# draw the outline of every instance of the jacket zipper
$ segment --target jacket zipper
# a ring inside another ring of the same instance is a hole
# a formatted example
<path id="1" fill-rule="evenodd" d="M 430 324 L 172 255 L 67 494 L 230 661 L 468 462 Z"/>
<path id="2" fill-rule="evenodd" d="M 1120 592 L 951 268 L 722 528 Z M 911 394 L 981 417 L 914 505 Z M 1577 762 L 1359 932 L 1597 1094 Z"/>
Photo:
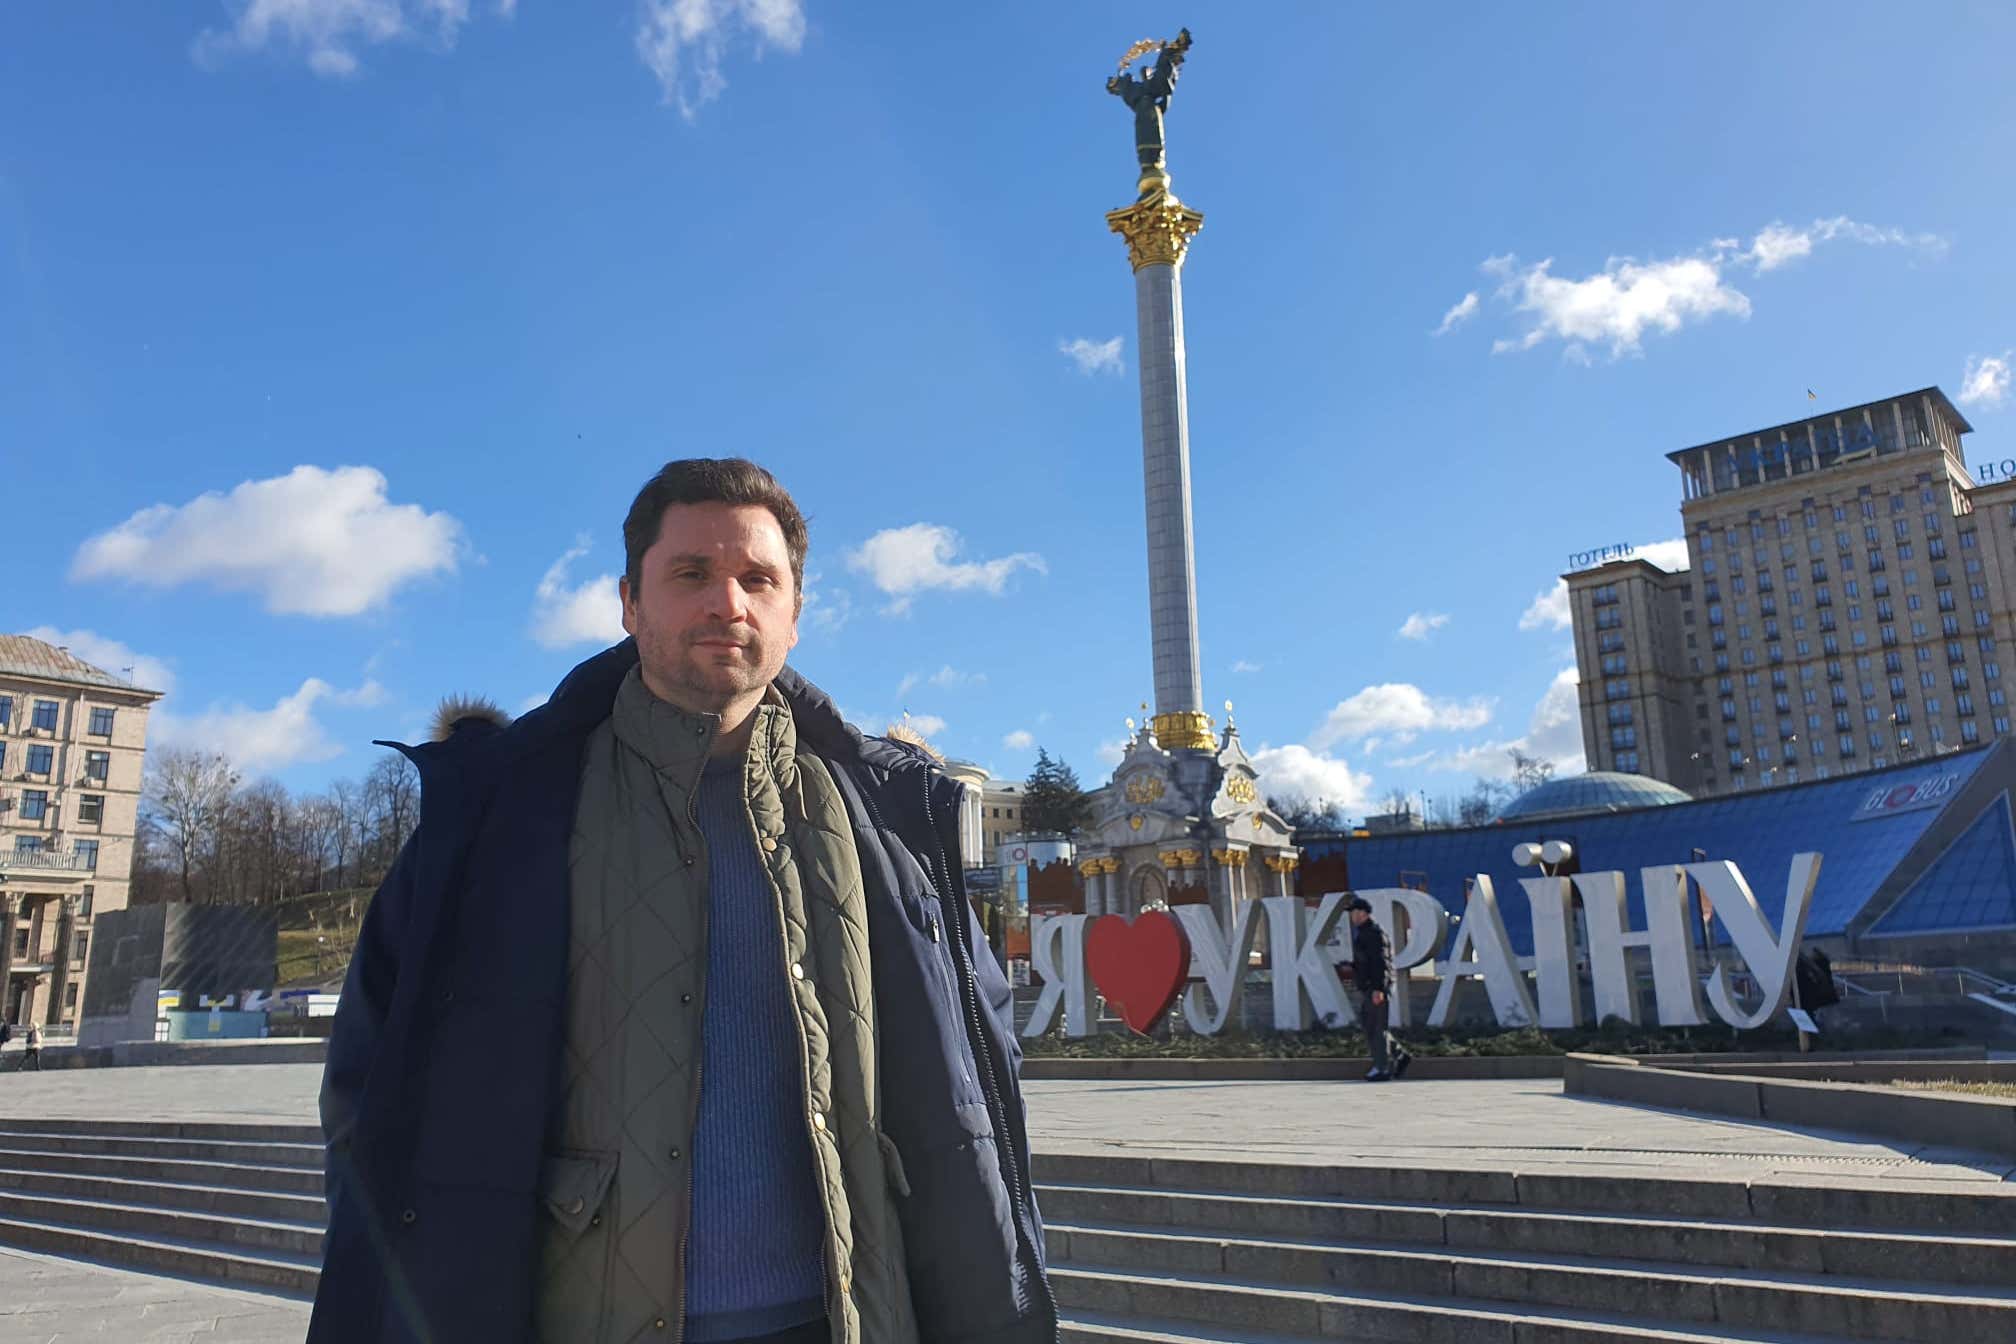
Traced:
<path id="1" fill-rule="evenodd" d="M 698 960 L 698 991 L 695 995 L 699 1019 L 694 1056 L 694 1081 L 688 1119 L 686 1150 L 684 1154 L 686 1197 L 677 1256 L 677 1292 L 675 1298 L 676 1317 L 671 1321 L 673 1344 L 683 1344 L 686 1320 L 687 1282 L 687 1251 L 691 1233 L 693 1210 L 693 1175 L 697 1145 L 697 1128 L 704 1068 L 704 1020 L 707 986 L 708 901 L 711 897 L 706 840 L 697 820 L 697 791 L 701 777 L 697 774 L 689 786 L 686 813 L 701 852 L 695 860 L 704 889 L 697 913 L 701 932 L 701 954 Z M 711 751 L 711 734 L 702 753 L 700 771 L 703 776 Z M 675 840 L 680 838 L 675 825 Z M 683 842 L 680 846 L 684 858 Z"/>
<path id="2" fill-rule="evenodd" d="M 969 1034 L 984 1080 L 984 1096 L 997 1138 L 997 1150 L 1007 1166 L 1012 1199 L 1018 1257 L 1022 1255 L 1052 1320 L 1052 1337 L 1058 1337 L 1058 1309 L 1051 1287 L 1036 1260 L 1032 1242 L 1025 1236 L 1020 1220 L 1022 1213 L 1033 1210 L 1033 1201 L 1026 1186 L 1011 1127 L 1007 1123 L 999 1078 L 981 1017 L 969 923 L 956 890 L 943 840 L 939 834 L 931 804 L 932 770 L 922 771 L 925 816 L 937 863 L 941 912 L 951 928 L 956 950 L 955 967 L 969 1023 Z"/>
<path id="3" fill-rule="evenodd" d="M 811 1119 L 813 1111 L 810 1047 L 801 1009 L 794 1000 L 790 1005 L 796 1038 L 800 1047 L 801 1112 L 826 1228 L 819 1257 L 821 1276 L 821 1300 L 826 1309 L 830 1330 L 834 1330 L 835 1304 L 832 1300 L 831 1275 L 834 1271 L 827 1265 L 828 1255 L 838 1235 L 838 1223 L 824 1176 L 824 1164 L 820 1157 L 819 1134 Z M 765 878 L 773 894 L 780 947 L 787 951 L 782 889 L 766 869 Z M 811 918 L 808 904 L 805 914 L 808 933 L 807 957 L 812 955 L 809 936 Z M 752 814 L 749 818 L 752 840 L 761 847 Z M 787 986 L 786 993 L 795 999 L 795 991 Z M 842 1321 L 845 1316 L 844 1309 L 837 1314 Z M 746 791 L 743 802 L 747 810 Z"/>

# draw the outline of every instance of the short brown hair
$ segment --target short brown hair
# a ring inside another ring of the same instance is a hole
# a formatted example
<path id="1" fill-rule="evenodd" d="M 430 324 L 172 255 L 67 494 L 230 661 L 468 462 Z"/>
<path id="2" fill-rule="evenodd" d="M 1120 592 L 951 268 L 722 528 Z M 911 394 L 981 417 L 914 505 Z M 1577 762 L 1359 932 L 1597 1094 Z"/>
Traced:
<path id="1" fill-rule="evenodd" d="M 804 566 L 808 545 L 807 522 L 789 493 L 767 469 L 743 458 L 700 458 L 670 461 L 645 484 L 635 498 L 623 525 L 627 580 L 633 593 L 640 589 L 642 557 L 658 537 L 665 509 L 676 504 L 719 503 L 767 508 L 777 520 L 789 553 L 796 603 L 802 607 L 804 592 Z"/>

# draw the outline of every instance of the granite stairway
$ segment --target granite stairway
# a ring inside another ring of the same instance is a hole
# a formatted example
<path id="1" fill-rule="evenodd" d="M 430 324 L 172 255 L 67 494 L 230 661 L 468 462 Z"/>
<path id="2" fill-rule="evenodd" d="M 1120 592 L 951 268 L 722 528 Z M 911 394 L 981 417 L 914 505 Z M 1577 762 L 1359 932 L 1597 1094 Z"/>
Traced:
<path id="1" fill-rule="evenodd" d="M 2016 1339 L 2016 1189 L 1996 1183 L 1856 1183 L 1808 1178 L 1738 1181 L 1607 1173 L 1323 1166 L 1044 1153 L 1034 1163 L 1066 1344 L 1173 1344 L 1182 1341 L 1306 1344 L 1327 1340 L 1523 1344 L 1900 1341 L 1955 1344 Z M 0 1120 L 0 1243 L 297 1296 L 313 1293 L 321 1241 L 321 1148 L 312 1126 Z"/>

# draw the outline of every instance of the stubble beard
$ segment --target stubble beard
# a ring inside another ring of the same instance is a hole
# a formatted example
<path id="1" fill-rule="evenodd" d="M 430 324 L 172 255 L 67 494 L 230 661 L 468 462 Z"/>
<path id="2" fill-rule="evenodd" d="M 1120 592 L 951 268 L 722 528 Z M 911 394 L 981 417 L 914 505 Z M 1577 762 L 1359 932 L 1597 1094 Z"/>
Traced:
<path id="1" fill-rule="evenodd" d="M 724 637 L 724 632 L 701 629 L 671 636 L 643 618 L 640 611 L 636 636 L 646 685 L 661 697 L 694 713 L 723 714 L 752 692 L 761 690 L 772 678 L 765 673 L 762 641 L 751 638 L 745 646 L 746 659 L 742 663 L 725 666 L 708 661 L 714 655 L 693 645 L 696 639 Z"/>

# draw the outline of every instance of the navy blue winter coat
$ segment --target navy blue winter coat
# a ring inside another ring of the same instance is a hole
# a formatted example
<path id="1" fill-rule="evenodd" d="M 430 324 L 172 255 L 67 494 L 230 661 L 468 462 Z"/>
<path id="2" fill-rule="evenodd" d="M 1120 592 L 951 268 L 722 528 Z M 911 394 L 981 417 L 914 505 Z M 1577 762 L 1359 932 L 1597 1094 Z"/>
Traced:
<path id="1" fill-rule="evenodd" d="M 569 936 L 567 861 L 583 744 L 639 655 L 629 640 L 577 666 L 546 704 L 507 727 L 463 726 L 445 741 L 403 748 L 422 778 L 421 823 L 369 908 L 334 1026 L 322 1093 L 332 1215 L 308 1344 L 520 1344 L 530 1336 L 539 1176 L 561 1061 Z M 926 1344 L 1049 1344 L 1057 1338 L 1057 1310 L 1045 1275 L 1042 1225 L 1033 1197 L 1009 990 L 966 901 L 957 846 L 958 786 L 913 748 L 856 734 L 824 695 L 787 668 L 775 684 L 792 704 L 801 748 L 824 758 L 847 800 L 866 886 L 886 1132 L 900 1152 L 912 1193 L 899 1201 L 906 1243 L 959 1247 L 960 1280 L 952 1292 L 912 1290 Z"/>

